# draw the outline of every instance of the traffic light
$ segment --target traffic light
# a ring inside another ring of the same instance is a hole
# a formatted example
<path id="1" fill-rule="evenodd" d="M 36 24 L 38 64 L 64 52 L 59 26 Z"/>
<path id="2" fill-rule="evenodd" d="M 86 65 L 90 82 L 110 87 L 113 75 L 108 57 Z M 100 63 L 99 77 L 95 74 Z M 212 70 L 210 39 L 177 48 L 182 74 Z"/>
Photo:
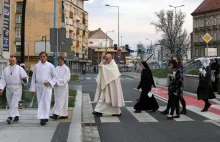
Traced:
<path id="1" fill-rule="evenodd" d="M 117 44 L 114 44 L 114 50 L 117 50 Z"/>
<path id="2" fill-rule="evenodd" d="M 128 52 L 129 48 L 129 45 L 126 44 L 125 47 L 125 48 Z"/>

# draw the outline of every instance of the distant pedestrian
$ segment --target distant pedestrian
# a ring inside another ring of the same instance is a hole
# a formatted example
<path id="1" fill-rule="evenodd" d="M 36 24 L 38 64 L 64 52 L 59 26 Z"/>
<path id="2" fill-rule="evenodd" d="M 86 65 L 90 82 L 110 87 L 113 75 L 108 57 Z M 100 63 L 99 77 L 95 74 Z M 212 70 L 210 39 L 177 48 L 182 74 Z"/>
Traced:
<path id="1" fill-rule="evenodd" d="M 21 67 L 17 65 L 16 64 L 17 61 L 15 57 L 10 57 L 10 61 L 9 59 L 10 65 L 3 70 L 2 76 L 0 82 L 0 95 L 2 95 L 4 89 L 6 86 L 6 96 L 9 108 L 9 116 L 7 120 L 7 123 L 10 124 L 14 121 L 15 122 L 19 121 L 19 117 L 20 115 L 18 111 L 18 104 L 21 99 L 22 93 L 22 80 L 25 82 L 27 82 L 27 77 L 28 77 L 25 70 Z"/>
<path id="2" fill-rule="evenodd" d="M 210 64 L 210 60 L 206 58 L 201 58 L 200 61 L 202 64 L 202 69 L 200 69 L 199 82 L 198 88 L 197 91 L 198 100 L 203 100 L 205 103 L 205 105 L 202 111 L 203 112 L 209 111 L 208 110 L 211 105 L 211 103 L 207 100 L 212 99 L 216 97 L 214 93 L 212 88 L 211 73 L 211 68 L 209 64 Z"/>
<path id="3" fill-rule="evenodd" d="M 178 69 L 178 64 L 176 60 L 172 59 L 171 61 L 170 59 L 170 66 L 173 72 L 173 74 L 169 76 L 170 82 L 169 87 L 168 85 L 168 90 L 169 100 L 168 104 L 170 104 L 171 110 L 170 114 L 166 117 L 169 119 L 178 118 L 180 117 L 179 112 L 179 100 L 181 99 L 179 99 L 182 94 L 182 91 L 183 77 L 180 69 Z M 174 112 L 176 109 L 176 113 L 174 116 Z"/>
<path id="4" fill-rule="evenodd" d="M 49 118 L 49 114 L 51 102 L 52 93 L 52 89 L 56 83 L 58 77 L 55 69 L 53 65 L 47 61 L 48 55 L 47 53 L 43 51 L 39 54 L 40 60 L 40 62 L 35 65 L 34 69 L 31 83 L 30 92 L 37 95 L 38 107 L 38 119 L 40 119 L 40 123 L 41 125 L 45 125 Z"/>
<path id="5" fill-rule="evenodd" d="M 218 60 L 214 58 L 215 59 L 212 59 L 211 69 L 215 76 L 215 80 L 216 81 L 212 82 L 213 91 L 216 92 L 217 92 L 218 88 L 219 74 L 219 67 L 220 67 L 218 63 Z"/>
<path id="6" fill-rule="evenodd" d="M 96 73 L 96 68 L 95 64 L 93 68 L 94 74 Z"/>
<path id="7" fill-rule="evenodd" d="M 152 86 L 155 87 L 156 87 L 154 81 L 151 70 L 150 69 L 146 62 L 147 61 L 142 61 L 141 64 L 142 70 L 143 68 L 141 75 L 141 80 L 137 88 L 139 90 L 141 87 L 141 93 L 140 97 L 138 101 L 135 105 L 134 107 L 135 111 L 135 113 L 141 113 L 142 110 L 152 110 L 153 112 L 157 110 L 159 107 L 157 102 L 154 96 L 151 92 Z"/>
<path id="8" fill-rule="evenodd" d="M 57 58 L 59 66 L 56 67 L 56 72 L 58 76 L 58 79 L 56 84 L 54 88 L 54 96 L 55 102 L 54 106 L 51 111 L 52 116 L 50 116 L 50 118 L 55 120 L 59 118 L 60 119 L 64 118 L 68 118 L 68 106 L 69 90 L 68 83 L 70 79 L 71 74 L 69 69 L 64 63 L 64 57 L 60 56 Z"/>

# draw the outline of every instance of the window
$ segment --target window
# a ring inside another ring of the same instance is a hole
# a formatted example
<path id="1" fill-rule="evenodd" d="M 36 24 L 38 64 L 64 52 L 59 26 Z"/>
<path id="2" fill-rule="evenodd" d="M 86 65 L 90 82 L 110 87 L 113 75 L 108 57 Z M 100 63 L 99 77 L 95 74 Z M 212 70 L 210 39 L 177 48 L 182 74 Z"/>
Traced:
<path id="1" fill-rule="evenodd" d="M 217 25 L 217 21 L 218 20 L 214 19 L 214 25 Z"/>
<path id="2" fill-rule="evenodd" d="M 214 34 L 213 39 L 215 42 L 217 39 L 217 38 L 216 34 Z"/>
<path id="3" fill-rule="evenodd" d="M 22 13 L 23 2 L 17 2 L 16 5 L 16 13 Z"/>
<path id="4" fill-rule="evenodd" d="M 16 42 L 16 51 L 14 52 L 21 52 L 21 42 Z"/>
<path id="5" fill-rule="evenodd" d="M 22 16 L 20 15 L 18 16 L 16 16 L 16 23 L 21 23 L 22 21 Z"/>
<path id="6" fill-rule="evenodd" d="M 198 42 L 198 36 L 195 37 L 195 42 Z"/>
<path id="7" fill-rule="evenodd" d="M 16 37 L 21 37 L 21 30 L 19 29 L 20 30 L 16 30 Z"/>
<path id="8" fill-rule="evenodd" d="M 208 19 L 206 19 L 206 26 L 210 26 L 210 21 L 209 23 Z"/>
<path id="9" fill-rule="evenodd" d="M 195 28 L 199 27 L 198 26 L 198 22 L 195 23 Z"/>

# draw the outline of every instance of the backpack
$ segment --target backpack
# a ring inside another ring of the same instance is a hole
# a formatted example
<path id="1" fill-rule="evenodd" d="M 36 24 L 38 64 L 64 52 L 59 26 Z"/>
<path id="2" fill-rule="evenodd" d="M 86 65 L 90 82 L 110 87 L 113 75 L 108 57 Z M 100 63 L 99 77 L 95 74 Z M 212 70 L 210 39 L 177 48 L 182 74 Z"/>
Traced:
<path id="1" fill-rule="evenodd" d="M 211 81 L 214 82 L 215 82 L 215 75 L 213 71 L 211 71 Z"/>

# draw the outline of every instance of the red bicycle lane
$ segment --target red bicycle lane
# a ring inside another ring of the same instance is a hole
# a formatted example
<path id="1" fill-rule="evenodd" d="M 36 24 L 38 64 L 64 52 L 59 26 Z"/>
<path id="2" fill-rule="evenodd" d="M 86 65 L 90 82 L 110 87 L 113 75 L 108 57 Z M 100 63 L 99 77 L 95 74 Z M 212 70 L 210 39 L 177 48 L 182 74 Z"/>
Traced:
<path id="1" fill-rule="evenodd" d="M 196 97 L 190 96 L 192 95 L 186 94 L 184 92 L 183 96 L 186 102 L 186 105 L 189 106 L 194 106 L 198 107 L 202 109 L 204 108 L 204 101 L 200 100 L 199 101 Z M 161 98 L 162 98 L 167 101 L 168 99 L 168 90 L 163 88 L 153 88 L 152 91 L 152 93 Z M 220 110 L 212 107 L 210 107 L 209 110 L 209 112 L 211 112 L 215 114 L 220 115 Z M 216 105 L 216 103 L 210 100 L 210 101 L 212 105 Z"/>

